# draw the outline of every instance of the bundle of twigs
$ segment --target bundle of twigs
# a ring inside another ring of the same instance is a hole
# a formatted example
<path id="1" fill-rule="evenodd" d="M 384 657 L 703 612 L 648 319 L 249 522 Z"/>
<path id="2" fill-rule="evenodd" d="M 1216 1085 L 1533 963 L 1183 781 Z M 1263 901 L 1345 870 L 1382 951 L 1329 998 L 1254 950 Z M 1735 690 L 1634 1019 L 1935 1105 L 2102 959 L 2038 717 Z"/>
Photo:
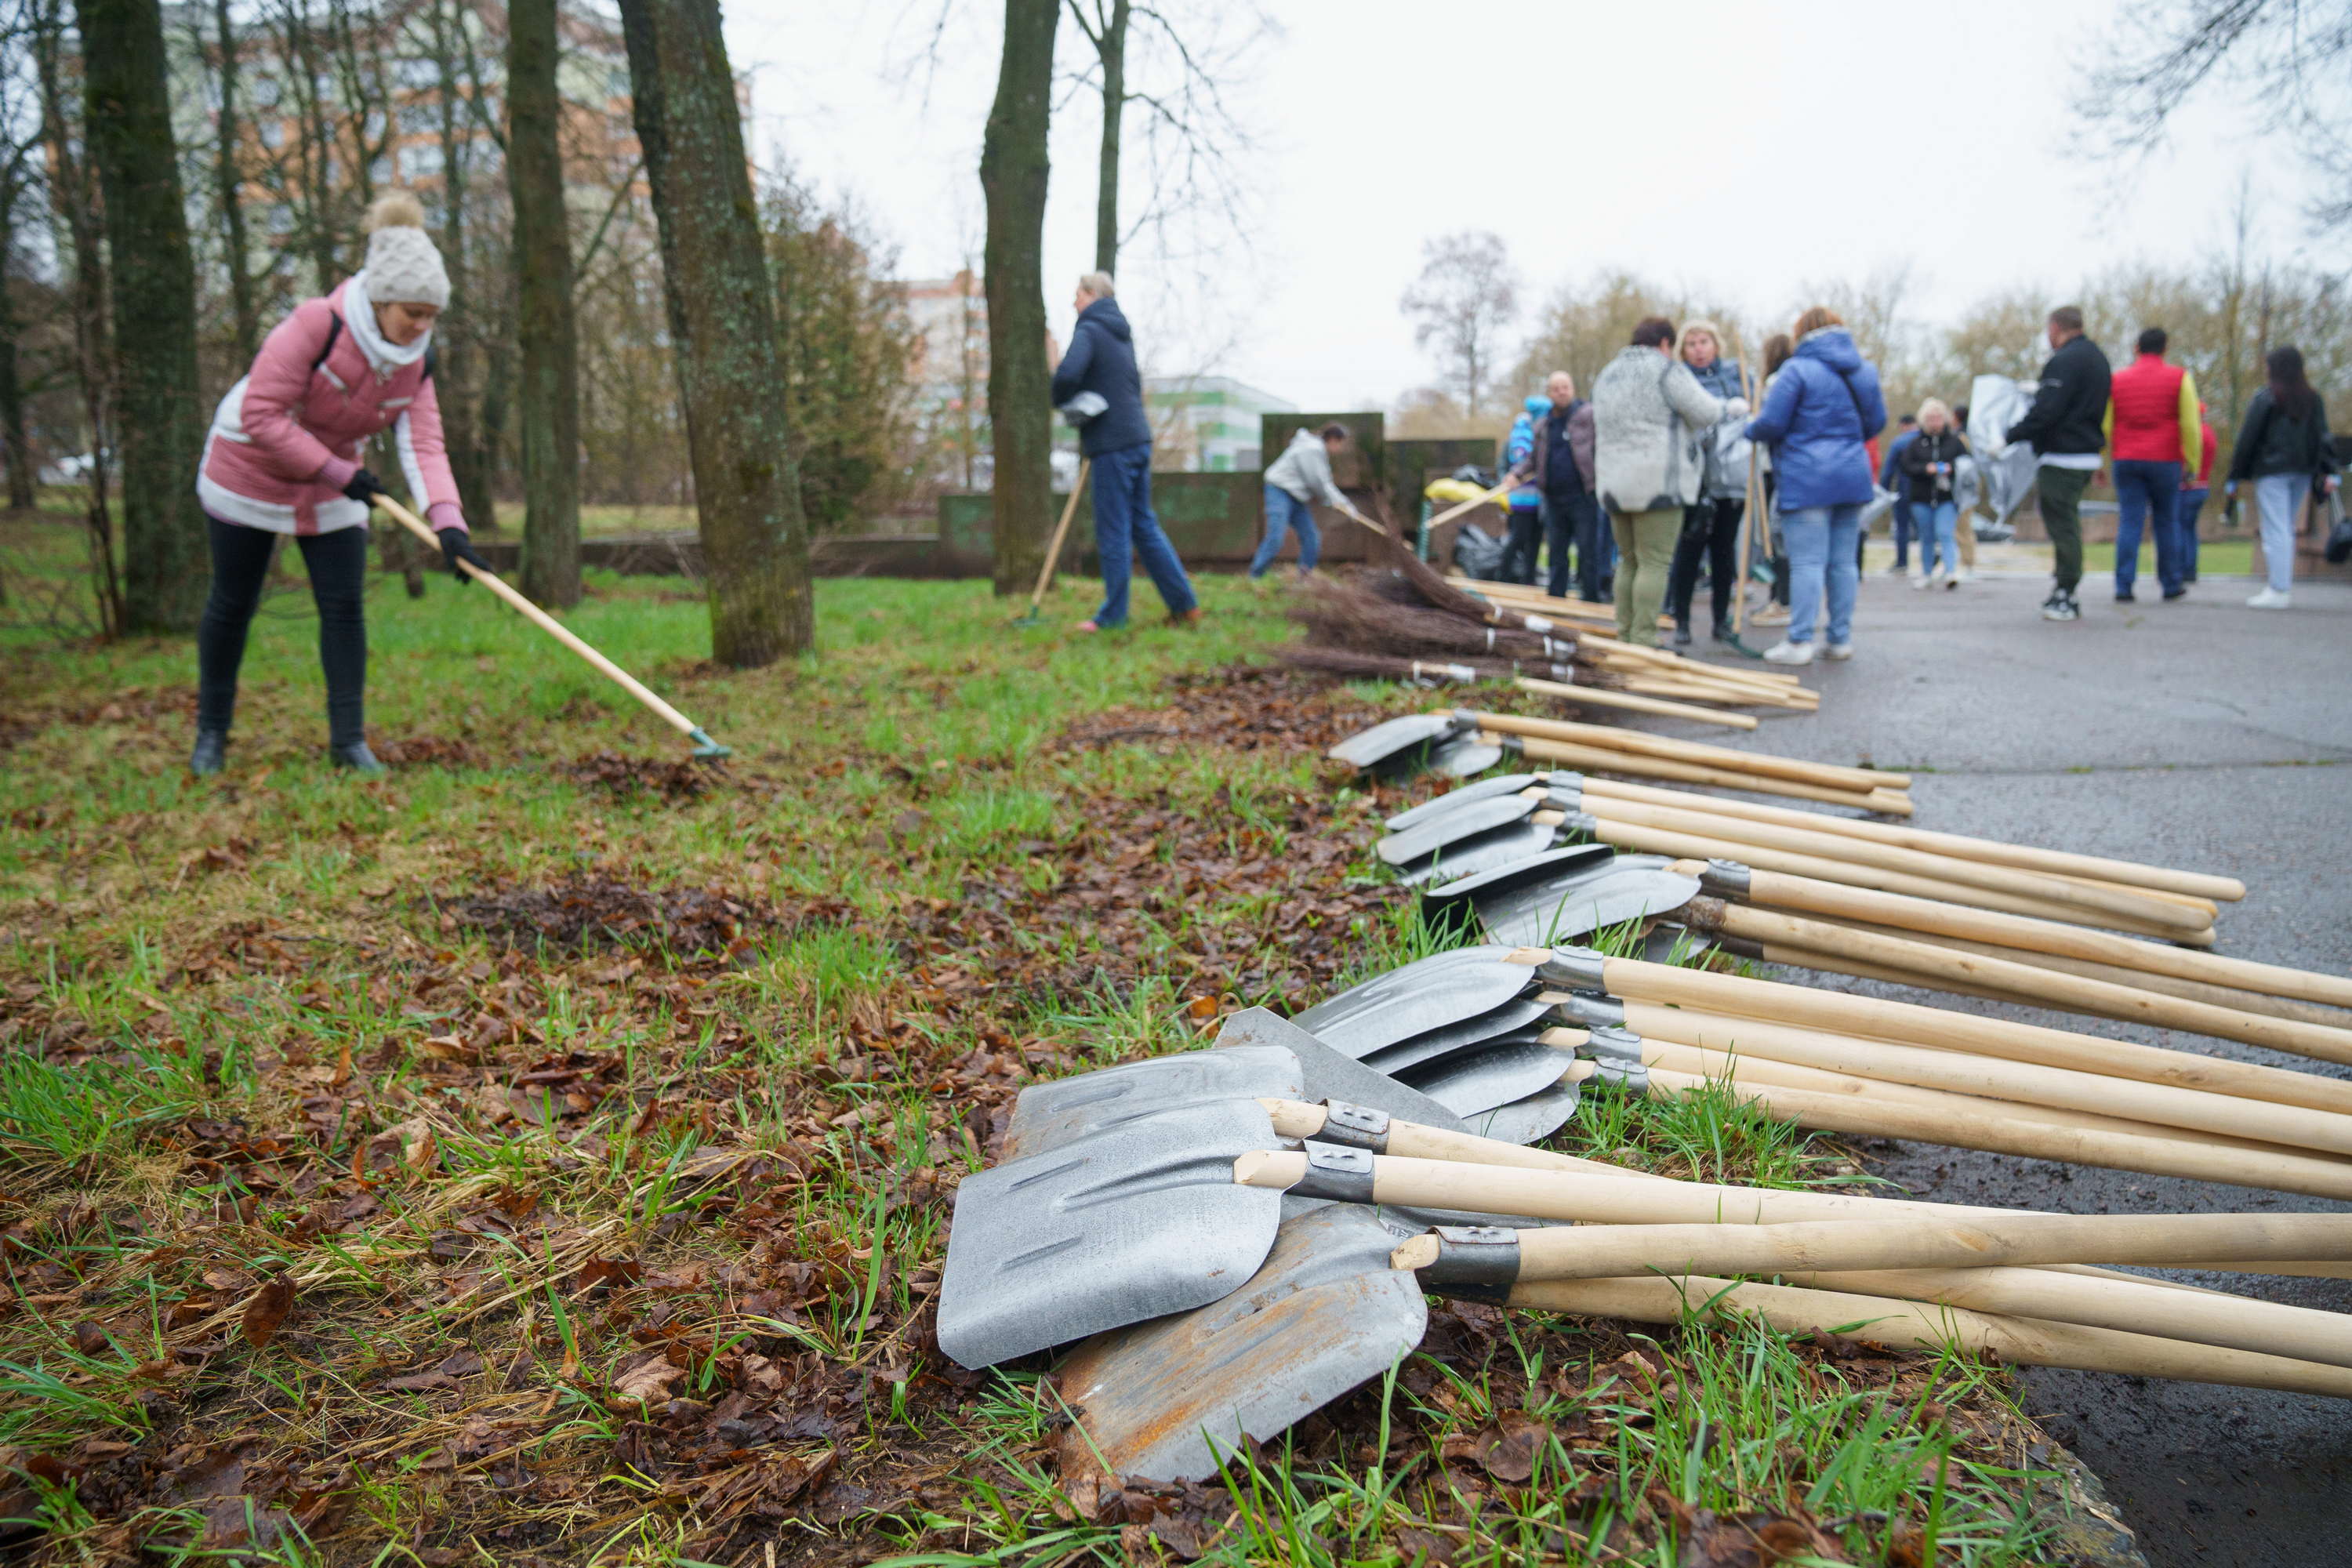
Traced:
<path id="1" fill-rule="evenodd" d="M 1472 622 L 1463 616 L 1430 608 L 1416 597 L 1408 602 L 1325 578 L 1313 583 L 1289 616 L 1307 629 L 1311 641 L 1325 647 L 1410 656 L 1453 655 L 1565 663 L 1580 657 L 1576 642 L 1541 633 Z"/>
<path id="2" fill-rule="evenodd" d="M 1276 658 L 1295 667 L 1356 679 L 1405 680 L 1428 685 L 1485 681 L 1507 682 L 1522 677 L 1565 681 L 1567 668 L 1559 664 L 1481 657 L 1426 658 L 1305 643 L 1288 645 L 1276 650 Z"/>

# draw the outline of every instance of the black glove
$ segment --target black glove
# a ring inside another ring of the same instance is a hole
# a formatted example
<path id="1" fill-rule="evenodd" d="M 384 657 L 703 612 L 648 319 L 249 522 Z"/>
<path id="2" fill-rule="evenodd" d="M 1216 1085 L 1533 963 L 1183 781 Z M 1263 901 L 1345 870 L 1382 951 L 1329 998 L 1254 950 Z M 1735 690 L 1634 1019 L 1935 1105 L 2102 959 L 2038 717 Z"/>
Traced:
<path id="1" fill-rule="evenodd" d="M 347 498 L 364 504 L 370 504 L 374 497 L 385 493 L 385 488 L 369 468 L 360 468 L 343 486 L 342 492 Z"/>
<path id="2" fill-rule="evenodd" d="M 444 528 L 436 531 L 436 536 L 440 542 L 445 562 L 457 580 L 462 584 L 470 580 L 458 564 L 462 561 L 485 573 L 491 571 L 487 563 L 472 547 L 467 531 L 458 528 Z"/>

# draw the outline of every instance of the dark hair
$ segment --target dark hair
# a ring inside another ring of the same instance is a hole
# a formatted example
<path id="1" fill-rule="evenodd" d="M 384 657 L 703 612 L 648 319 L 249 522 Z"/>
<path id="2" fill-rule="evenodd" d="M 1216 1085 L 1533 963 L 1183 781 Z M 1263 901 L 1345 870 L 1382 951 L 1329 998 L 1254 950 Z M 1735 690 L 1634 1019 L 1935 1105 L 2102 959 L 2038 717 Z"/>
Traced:
<path id="1" fill-rule="evenodd" d="M 2280 412 L 2297 419 L 2305 417 L 2316 401 L 2316 395 L 2307 380 L 2304 357 L 2298 348 L 2283 346 L 2269 352 L 2266 360 L 2269 390 Z"/>
<path id="2" fill-rule="evenodd" d="M 1630 342 L 1633 346 L 1656 348 L 1671 343 L 1677 337 L 1676 329 L 1671 321 L 1662 316 L 1650 316 L 1640 321 L 1633 330 Z"/>
<path id="3" fill-rule="evenodd" d="M 1763 346 L 1763 371 L 1768 377 L 1778 371 L 1793 354 L 1793 344 L 1789 333 L 1776 333 L 1767 339 Z"/>
<path id="4" fill-rule="evenodd" d="M 2137 352 L 2145 354 L 2163 354 L 2168 347 L 2168 336 L 2165 330 L 2159 327 L 2153 327 L 2142 331 L 2137 342 Z"/>
<path id="5" fill-rule="evenodd" d="M 1918 423 L 1917 416 L 1914 413 L 1906 412 L 1900 416 L 1897 422 L 1901 426 L 1913 426 Z"/>
<path id="6" fill-rule="evenodd" d="M 1344 442 L 1351 438 L 1351 433 L 1348 427 L 1337 422 L 1329 422 L 1323 426 L 1318 432 L 1318 437 L 1327 441 L 1337 440 Z"/>
<path id="7" fill-rule="evenodd" d="M 2084 318 L 2080 307 L 2069 305 L 2056 308 L 2049 313 L 2048 322 L 2070 332 L 2081 332 L 2084 331 Z"/>
<path id="8" fill-rule="evenodd" d="M 1966 403 L 1953 406 L 1952 413 L 1955 424 L 1964 428 L 1967 425 L 1969 407 Z"/>

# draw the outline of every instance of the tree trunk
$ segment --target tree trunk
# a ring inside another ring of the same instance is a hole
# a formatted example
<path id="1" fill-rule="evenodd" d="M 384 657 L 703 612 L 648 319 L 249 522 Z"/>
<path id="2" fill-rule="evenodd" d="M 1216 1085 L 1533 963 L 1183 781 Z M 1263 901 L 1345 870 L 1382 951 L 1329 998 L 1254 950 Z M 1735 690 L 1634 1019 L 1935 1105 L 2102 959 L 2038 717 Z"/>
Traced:
<path id="1" fill-rule="evenodd" d="M 446 443 L 463 514 L 477 533 L 495 530 L 499 522 L 489 460 L 485 450 L 482 374 L 488 321 L 477 300 L 467 238 L 468 177 L 476 141 L 470 132 L 461 133 L 458 121 L 474 110 L 458 62 L 473 59 L 464 9 L 448 0 L 436 0 L 430 15 L 430 34 L 437 78 L 443 174 L 443 256 L 450 281 L 450 303 L 439 334 L 440 363 L 436 376 Z"/>
<path id="2" fill-rule="evenodd" d="M 11 510 L 29 510 L 37 504 L 37 476 L 26 429 L 17 339 L 24 325 L 17 315 L 9 270 L 15 253 L 16 207 L 25 194 L 13 167 L 5 186 L 0 189 L 0 452 L 5 452 L 7 479 L 7 504 Z"/>
<path id="3" fill-rule="evenodd" d="M 223 219 L 226 256 L 235 321 L 236 343 L 239 363 L 249 364 L 257 353 L 260 337 L 256 293 L 248 265 L 249 255 L 242 199 L 243 174 L 237 154 L 240 134 L 236 100 L 240 63 L 240 43 L 232 20 L 228 0 L 215 0 L 220 57 L 218 77 L 220 103 L 217 116 L 215 170 L 217 197 Z"/>
<path id="4" fill-rule="evenodd" d="M 581 601 L 579 408 L 576 335 L 572 300 L 572 268 L 559 130 L 557 0 L 511 0 L 509 9 L 508 101 L 509 122 L 507 166 L 512 203 L 521 374 L 520 447 L 526 509 L 521 556 L 521 590 L 543 605 L 572 606 Z"/>
<path id="5" fill-rule="evenodd" d="M 1047 324 L 1042 282 L 1042 234 L 1048 184 L 1048 133 L 1055 35 L 1062 0 L 1005 0 L 1004 37 L 997 93 L 985 128 L 981 173 L 985 205 L 984 277 L 991 344 L 988 395 L 994 458 L 992 498 L 994 590 L 1000 596 L 1028 592 L 1036 578 L 1050 528 L 1051 495 L 1050 372 L 1046 358 Z"/>
<path id="6" fill-rule="evenodd" d="M 810 647 L 814 634 L 808 537 L 783 416 L 772 295 L 717 0 L 622 0 L 621 12 L 633 81 L 634 111 L 659 229 L 665 288 L 708 574 L 714 659 L 735 668 L 760 667 Z"/>
<path id="7" fill-rule="evenodd" d="M 198 618 L 207 582 L 207 542 L 194 484 L 205 428 L 197 385 L 194 279 L 170 110 L 159 0 L 83 0 L 79 11 L 85 61 L 86 132 L 101 185 L 110 252 L 116 422 L 122 477 L 126 630 L 192 631 Z"/>
<path id="8" fill-rule="evenodd" d="M 1102 71 L 1102 118 L 1098 173 L 1096 269 L 1115 276 L 1119 238 L 1118 206 L 1121 140 L 1124 105 L 1127 100 L 1124 83 L 1124 53 L 1132 0 L 1113 0 L 1110 17 L 1097 46 Z"/>

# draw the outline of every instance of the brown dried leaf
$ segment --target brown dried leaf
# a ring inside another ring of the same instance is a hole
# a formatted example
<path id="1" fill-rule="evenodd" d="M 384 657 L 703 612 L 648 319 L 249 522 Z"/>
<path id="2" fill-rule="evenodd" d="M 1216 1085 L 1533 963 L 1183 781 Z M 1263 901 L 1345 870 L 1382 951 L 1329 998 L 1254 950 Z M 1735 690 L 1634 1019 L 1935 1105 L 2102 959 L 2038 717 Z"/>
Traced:
<path id="1" fill-rule="evenodd" d="M 242 1321 L 243 1334 L 249 1346 L 257 1351 L 265 1348 L 275 1336 L 289 1312 L 295 1298 L 295 1288 L 290 1280 L 280 1275 L 265 1283 L 248 1302 Z"/>
<path id="2" fill-rule="evenodd" d="M 649 1406 L 667 1399 L 674 1387 L 687 1376 L 686 1369 L 673 1365 L 668 1362 L 666 1352 L 656 1351 L 642 1358 L 614 1377 L 614 1391 L 618 1397 Z"/>

